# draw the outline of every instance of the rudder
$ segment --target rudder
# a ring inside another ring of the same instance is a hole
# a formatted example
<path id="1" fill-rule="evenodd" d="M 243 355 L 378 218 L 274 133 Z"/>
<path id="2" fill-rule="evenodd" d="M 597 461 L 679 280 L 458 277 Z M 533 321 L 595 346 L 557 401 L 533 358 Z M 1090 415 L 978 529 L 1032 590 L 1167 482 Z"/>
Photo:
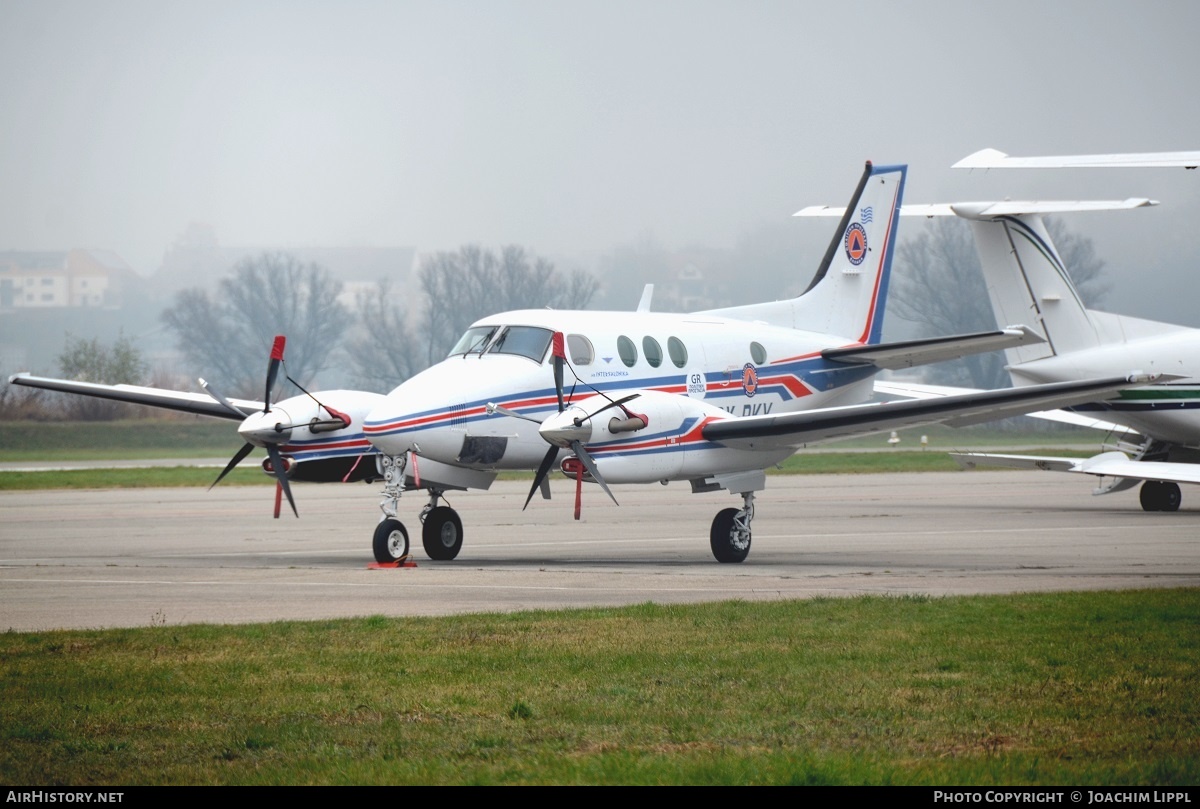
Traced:
<path id="1" fill-rule="evenodd" d="M 1058 354 L 1091 348 L 1100 344 L 1100 338 L 1039 214 L 1024 214 L 972 220 L 972 225 L 977 249 L 994 314 L 999 325 L 1023 323 L 1033 325 L 1047 339 L 1044 343 L 1008 349 L 1006 353 L 1009 364 L 1022 363 Z"/>

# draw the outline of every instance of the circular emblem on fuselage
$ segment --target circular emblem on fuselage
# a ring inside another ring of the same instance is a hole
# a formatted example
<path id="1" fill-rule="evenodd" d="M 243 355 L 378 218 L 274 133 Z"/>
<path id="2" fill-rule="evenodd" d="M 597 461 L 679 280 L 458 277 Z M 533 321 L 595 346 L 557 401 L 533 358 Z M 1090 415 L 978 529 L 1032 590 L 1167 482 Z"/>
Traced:
<path id="1" fill-rule="evenodd" d="M 753 397 L 757 389 L 758 381 L 757 372 L 753 364 L 749 363 L 744 365 L 742 373 L 742 386 L 746 396 Z"/>
<path id="2" fill-rule="evenodd" d="M 860 223 L 852 223 L 847 229 L 844 242 L 846 254 L 851 263 L 856 266 L 860 265 L 866 257 L 867 249 L 867 238 L 866 231 Z"/>

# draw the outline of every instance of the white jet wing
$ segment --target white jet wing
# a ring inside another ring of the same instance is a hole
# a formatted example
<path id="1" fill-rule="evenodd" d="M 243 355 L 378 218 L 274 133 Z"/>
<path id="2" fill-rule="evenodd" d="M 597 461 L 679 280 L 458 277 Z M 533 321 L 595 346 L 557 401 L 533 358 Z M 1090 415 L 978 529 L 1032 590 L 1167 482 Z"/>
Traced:
<path id="1" fill-rule="evenodd" d="M 981 390 L 948 386 L 940 386 L 884 380 L 877 380 L 874 384 L 875 393 L 909 399 L 927 399 L 981 392 Z M 1095 418 L 1062 410 L 1048 410 L 1023 414 L 1041 420 L 1089 428 L 1107 432 L 1118 432 L 1134 435 L 1138 434 L 1132 428 Z"/>
<path id="2" fill-rule="evenodd" d="M 1136 461 L 1118 451 L 1109 451 L 1087 458 L 1012 455 L 981 453 L 950 453 L 952 457 L 965 469 L 972 469 L 978 466 L 994 466 L 1010 468 L 1079 473 L 1102 477 L 1110 477 L 1136 480 L 1165 481 L 1180 483 L 1200 483 L 1200 464 Z"/>
<path id="3" fill-rule="evenodd" d="M 1187 151 L 1148 153 L 1125 153 L 1057 156 L 1014 157 L 991 148 L 978 151 L 955 163 L 952 168 L 1104 168 L 1115 167 L 1148 168 L 1160 167 L 1194 169 L 1200 164 L 1200 151 Z"/>
<path id="4" fill-rule="evenodd" d="M 1116 377 L 1021 387 L 919 400 L 885 402 L 780 414 L 713 420 L 702 428 L 703 438 L 723 445 L 752 450 L 770 450 L 788 447 L 798 448 L 806 444 L 938 423 L 962 426 L 1023 414 L 1032 410 L 1053 409 L 1102 399 L 1122 389 L 1143 386 L 1159 377 Z"/>
<path id="5" fill-rule="evenodd" d="M 1082 200 L 974 201 L 947 203 L 920 203 L 902 204 L 899 212 L 901 216 L 942 217 L 957 216 L 969 219 L 987 219 L 1003 216 L 1122 210 L 1156 206 L 1160 202 L 1147 198 L 1128 198 L 1123 200 Z M 798 217 L 838 217 L 844 213 L 845 207 L 825 206 L 809 206 L 792 215 Z"/>

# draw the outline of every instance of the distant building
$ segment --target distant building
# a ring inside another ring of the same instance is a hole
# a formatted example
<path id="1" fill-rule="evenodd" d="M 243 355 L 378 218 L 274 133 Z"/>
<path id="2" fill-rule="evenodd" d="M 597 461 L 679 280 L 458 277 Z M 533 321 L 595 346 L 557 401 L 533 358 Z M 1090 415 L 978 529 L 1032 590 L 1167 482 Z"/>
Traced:
<path id="1" fill-rule="evenodd" d="M 121 306 L 124 288 L 138 280 L 138 276 L 121 257 L 112 251 L 100 250 L 75 249 L 68 251 L 0 251 L 0 310 L 88 307 L 95 308 L 115 308 Z"/>

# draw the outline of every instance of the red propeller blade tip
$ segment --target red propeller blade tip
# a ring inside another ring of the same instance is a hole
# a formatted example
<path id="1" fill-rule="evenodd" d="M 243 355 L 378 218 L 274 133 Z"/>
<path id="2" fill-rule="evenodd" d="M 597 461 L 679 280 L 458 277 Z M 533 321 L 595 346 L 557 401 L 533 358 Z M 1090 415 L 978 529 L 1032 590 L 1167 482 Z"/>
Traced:
<path id="1" fill-rule="evenodd" d="M 277 335 L 274 339 L 274 341 L 270 356 L 270 359 L 275 360 L 283 360 L 284 351 L 286 340 L 285 335 Z"/>
<path id="2" fill-rule="evenodd" d="M 555 332 L 553 336 L 552 345 L 552 356 L 566 360 L 564 335 L 560 332 Z"/>

